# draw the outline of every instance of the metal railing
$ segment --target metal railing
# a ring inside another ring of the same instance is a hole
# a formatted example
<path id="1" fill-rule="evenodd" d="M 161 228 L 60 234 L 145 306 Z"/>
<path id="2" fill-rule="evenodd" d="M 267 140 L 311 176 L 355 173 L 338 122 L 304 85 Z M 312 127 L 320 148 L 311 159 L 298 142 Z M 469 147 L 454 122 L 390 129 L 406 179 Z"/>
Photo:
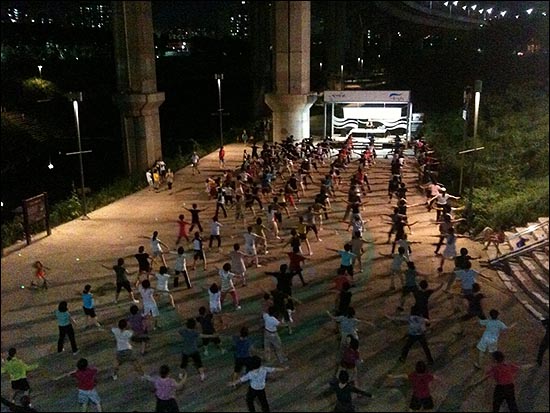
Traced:
<path id="1" fill-rule="evenodd" d="M 495 265 L 513 258 L 527 254 L 533 251 L 544 247 L 548 245 L 550 240 L 546 237 L 533 243 L 522 247 L 516 250 L 506 253 L 488 261 L 488 265 Z"/>
<path id="2" fill-rule="evenodd" d="M 512 235 L 508 237 L 508 240 L 514 239 L 523 235 L 525 235 L 533 232 L 539 229 L 549 225 L 549 221 L 545 221 L 535 225 L 530 226 L 523 230 L 515 233 Z"/>

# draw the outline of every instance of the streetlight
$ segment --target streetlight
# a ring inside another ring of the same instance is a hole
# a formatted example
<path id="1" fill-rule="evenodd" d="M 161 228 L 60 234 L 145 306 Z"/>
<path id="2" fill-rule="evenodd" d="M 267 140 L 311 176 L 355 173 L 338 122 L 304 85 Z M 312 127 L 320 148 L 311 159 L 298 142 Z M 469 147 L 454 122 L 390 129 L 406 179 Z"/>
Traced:
<path id="1" fill-rule="evenodd" d="M 477 135 L 480 100 L 481 93 L 482 87 L 482 80 L 476 80 L 474 86 L 475 95 L 474 98 L 474 121 L 473 128 L 472 147 L 475 148 Z M 471 158 L 470 175 L 470 183 L 469 194 L 470 206 L 472 202 L 473 188 L 473 178 L 475 159 L 475 151 L 474 151 Z"/>
<path id="2" fill-rule="evenodd" d="M 463 98 L 463 103 L 464 103 L 462 116 L 464 121 L 463 138 L 463 144 L 466 145 L 466 141 L 468 136 L 468 132 L 470 121 L 470 113 L 471 91 L 471 87 L 467 86 L 464 91 Z M 461 159 L 461 165 L 458 196 L 461 196 L 462 194 L 463 172 L 464 168 L 464 157 L 462 154 Z"/>
<path id="3" fill-rule="evenodd" d="M 38 67 L 39 73 L 39 77 L 42 77 L 42 70 L 43 66 L 41 65 L 36 66 Z"/>
<path id="4" fill-rule="evenodd" d="M 344 88 L 344 66 L 343 63 L 340 67 L 340 75 L 341 85 L 342 91 Z"/>
<path id="5" fill-rule="evenodd" d="M 474 101 L 474 117 L 472 141 L 472 148 L 458 152 L 461 156 L 461 165 L 459 187 L 459 195 L 462 195 L 463 174 L 464 166 L 464 154 L 468 154 L 472 153 L 470 176 L 470 192 L 469 196 L 471 199 L 473 187 L 473 183 L 474 153 L 485 148 L 483 147 L 475 147 L 476 143 L 479 109 L 480 97 L 482 84 L 479 80 L 475 82 L 474 92 L 475 90 Z M 471 114 L 470 105 L 471 107 L 472 89 L 469 85 L 464 91 L 464 106 L 463 110 L 464 128 L 464 145 L 466 145 L 469 132 Z"/>
<path id="6" fill-rule="evenodd" d="M 219 109 L 218 110 L 219 115 L 220 137 L 220 147 L 223 146 L 223 127 L 222 120 L 223 114 L 221 92 L 221 80 L 223 80 L 223 74 L 215 74 L 215 79 L 217 80 L 218 90 Z"/>
<path id="7" fill-rule="evenodd" d="M 67 153 L 66 155 L 78 154 L 79 156 L 81 183 L 82 198 L 83 202 L 83 214 L 82 219 L 89 219 L 87 212 L 87 204 L 85 188 L 84 177 L 84 172 L 82 154 L 90 152 L 92 151 L 82 151 L 81 143 L 81 139 L 79 117 L 79 109 L 78 102 L 82 102 L 83 98 L 82 92 L 77 92 L 75 93 L 69 93 L 67 97 L 73 104 L 74 113 L 77 132 L 78 148 L 78 152 Z"/>

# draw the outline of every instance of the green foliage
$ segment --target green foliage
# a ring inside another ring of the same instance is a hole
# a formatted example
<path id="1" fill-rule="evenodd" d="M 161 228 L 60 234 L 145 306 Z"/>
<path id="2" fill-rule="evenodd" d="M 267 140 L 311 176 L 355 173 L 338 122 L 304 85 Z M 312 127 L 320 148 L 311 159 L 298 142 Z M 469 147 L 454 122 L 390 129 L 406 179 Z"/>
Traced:
<path id="1" fill-rule="evenodd" d="M 470 220 L 470 225 L 475 233 L 487 226 L 493 227 L 523 225 L 542 216 L 548 216 L 549 144 L 549 131 L 548 96 L 545 92 L 530 84 L 523 84 L 517 87 L 513 85 L 497 95 L 489 94 L 483 95 L 481 101 L 477 139 L 473 143 L 471 137 L 464 141 L 463 132 L 463 122 L 459 114 L 434 115 L 426 126 L 426 135 L 429 141 L 436 149 L 443 167 L 440 172 L 439 180 L 445 183 L 451 193 L 457 193 L 462 162 L 461 156 L 456 152 L 468 148 L 484 146 L 484 150 L 464 155 L 464 165 L 463 196 L 466 202 L 472 204 L 474 218 Z M 468 199 L 470 184 L 474 187 L 472 199 Z"/>
<path id="2" fill-rule="evenodd" d="M 62 223 L 67 222 L 78 217 L 82 215 L 82 206 L 79 198 L 75 191 L 73 191 L 70 198 L 55 204 L 51 209 L 50 216 L 50 226 L 56 226 Z"/>
<path id="3" fill-rule="evenodd" d="M 1 139 L 2 164 L 1 169 L 2 175 L 9 174 L 16 174 L 19 168 L 30 168 L 40 143 L 45 143 L 48 139 L 48 134 L 41 125 L 30 117 L 18 113 L 10 112 L 1 112 L 1 129 L 2 141 Z M 19 162 L 12 162 L 16 160 Z"/>
<path id="4" fill-rule="evenodd" d="M 487 226 L 494 228 L 502 226 L 509 228 L 513 226 L 522 226 L 530 222 L 535 222 L 539 216 L 548 216 L 549 183 L 548 178 L 540 178 L 527 181 L 523 186 L 505 192 L 503 186 L 476 188 L 473 194 L 473 203 L 476 215 L 473 224 L 473 231 L 477 233 Z"/>
<path id="5" fill-rule="evenodd" d="M 22 82 L 22 89 L 24 98 L 29 101 L 49 100 L 56 96 L 59 92 L 57 86 L 53 82 L 37 77 L 27 79 Z"/>
<path id="6" fill-rule="evenodd" d="M 7 222 L 2 222 L 1 229 L 2 244 L 2 248 L 12 245 L 19 240 L 23 240 L 25 236 L 22 218 L 18 216 L 14 220 Z"/>

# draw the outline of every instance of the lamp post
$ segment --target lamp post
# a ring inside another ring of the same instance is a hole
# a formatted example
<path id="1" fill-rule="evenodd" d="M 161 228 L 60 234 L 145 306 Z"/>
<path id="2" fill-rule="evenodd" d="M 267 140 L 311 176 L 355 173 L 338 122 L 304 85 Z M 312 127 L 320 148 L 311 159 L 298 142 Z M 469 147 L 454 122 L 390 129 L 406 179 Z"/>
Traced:
<path id="1" fill-rule="evenodd" d="M 340 77 L 341 89 L 344 90 L 344 67 L 343 63 L 340 67 Z"/>
<path id="2" fill-rule="evenodd" d="M 476 148 L 476 144 L 478 125 L 479 109 L 480 103 L 480 99 L 482 88 L 482 80 L 476 80 L 474 86 L 474 90 L 475 94 L 474 97 L 474 121 L 473 128 L 472 147 Z M 469 199 L 471 204 L 472 200 L 473 190 L 473 179 L 475 160 L 475 152 L 471 156 L 470 176 Z"/>
<path id="3" fill-rule="evenodd" d="M 79 107 L 78 102 L 82 102 L 83 99 L 82 92 L 77 92 L 68 94 L 69 101 L 72 101 L 73 105 L 77 133 L 78 147 L 78 152 L 67 153 L 67 155 L 79 154 L 81 186 L 83 205 L 83 212 L 82 219 L 89 219 L 87 212 L 87 204 L 85 188 L 84 177 L 84 172 L 82 154 L 90 152 L 92 151 L 87 151 L 83 152 L 81 145 L 81 139 L 79 117 Z"/>
<path id="4" fill-rule="evenodd" d="M 464 103 L 462 116 L 464 121 L 463 140 L 463 144 L 466 145 L 470 120 L 471 89 L 471 87 L 467 86 L 464 91 L 463 100 Z M 460 197 L 462 194 L 463 174 L 464 168 L 464 157 L 462 153 L 461 160 L 461 164 L 459 185 L 459 189 L 458 193 Z"/>
<path id="5" fill-rule="evenodd" d="M 38 67 L 39 72 L 39 76 L 41 79 L 42 75 L 42 70 L 43 66 L 41 65 L 36 66 Z"/>
<path id="6" fill-rule="evenodd" d="M 221 91 L 221 80 L 223 80 L 223 74 L 215 74 L 215 79 L 217 80 L 218 90 L 218 98 L 219 106 L 218 110 L 219 116 L 220 138 L 220 147 L 223 146 L 223 126 L 222 119 L 223 115 Z"/>

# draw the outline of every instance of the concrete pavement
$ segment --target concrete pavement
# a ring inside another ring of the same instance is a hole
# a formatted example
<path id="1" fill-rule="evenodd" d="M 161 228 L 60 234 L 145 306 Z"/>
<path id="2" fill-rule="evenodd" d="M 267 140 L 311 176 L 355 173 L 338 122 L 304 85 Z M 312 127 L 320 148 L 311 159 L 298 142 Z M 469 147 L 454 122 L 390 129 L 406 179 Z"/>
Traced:
<path id="1" fill-rule="evenodd" d="M 149 239 L 153 231 L 159 231 L 159 238 L 173 248 L 177 235 L 177 217 L 195 202 L 210 209 L 201 215 L 205 232 L 203 238 L 208 239 L 208 226 L 216 201 L 209 201 L 204 189 L 205 177 L 220 175 L 216 152 L 201 159 L 201 174 L 193 176 L 190 167 L 177 171 L 173 191 L 162 188 L 158 193 L 145 189 L 89 214 L 90 220 L 76 220 L 52 229 L 52 234 L 18 250 L 7 249 L 2 260 L 1 295 L 1 321 L 2 353 L 14 345 L 23 361 L 38 361 L 42 367 L 29 374 L 34 405 L 41 411 L 77 411 L 76 390 L 70 378 L 52 381 L 56 376 L 75 368 L 77 357 L 85 357 L 100 369 L 98 391 L 103 400 L 104 411 L 154 411 L 154 396 L 148 384 L 139 380 L 129 365 L 123 365 L 116 383 L 110 377 L 115 345 L 110 329 L 121 318 L 126 316 L 130 303 L 123 292 L 118 304 L 114 303 L 114 274 L 100 265 L 113 266 L 118 257 L 134 255 L 141 244 L 150 252 Z M 281 336 L 291 369 L 268 381 L 267 393 L 273 411 L 326 411 L 332 409 L 335 396 L 325 393 L 332 372 L 336 342 L 332 323 L 324 312 L 333 307 L 334 295 L 329 288 L 340 258 L 326 248 L 340 249 L 350 236 L 341 220 L 345 207 L 343 194 L 333 201 L 333 211 L 321 234 L 322 242 L 310 239 L 314 255 L 305 264 L 306 287 L 295 285 L 294 294 L 303 304 L 297 308 L 293 335 L 282 329 Z M 358 276 L 352 302 L 359 318 L 374 322 L 376 327 L 362 327 L 360 332 L 362 357 L 365 363 L 359 369 L 362 387 L 375 395 L 374 399 L 356 399 L 357 411 L 405 411 L 410 397 L 409 387 L 387 380 L 387 375 L 411 371 L 416 360 L 424 358 L 422 350 L 414 345 L 404 366 L 397 362 L 406 331 L 406 325 L 388 321 L 384 314 L 394 314 L 400 294 L 388 291 L 390 261 L 382 255 L 390 252 L 391 246 L 385 243 L 389 227 L 380 216 L 392 212 L 386 195 L 390 161 L 381 159 L 368 173 L 373 190 L 362 216 L 367 219 L 365 238 L 375 242 L 366 246 L 367 269 Z M 483 330 L 474 321 L 470 323 L 465 337 L 456 336 L 454 303 L 439 291 L 432 299 L 431 317 L 436 319 L 427 338 L 435 359 L 434 372 L 443 379 L 432 387 L 438 411 L 490 411 L 493 385 L 490 381 L 471 387 L 481 374 L 472 365 L 476 344 Z M 208 269 L 191 272 L 194 289 L 181 286 L 173 291 L 178 309 L 161 306 L 161 321 L 163 328 L 152 333 L 150 351 L 142 358 L 146 372 L 156 374 L 161 363 L 169 364 L 175 376 L 179 370 L 179 337 L 177 330 L 186 318 L 197 315 L 199 306 L 207 304 L 206 286 L 218 279 L 216 268 L 223 265 L 234 242 L 243 243 L 244 228 L 233 228 L 234 211 L 230 209 L 228 219 L 222 218 L 222 251 L 207 249 Z M 226 386 L 232 371 L 232 352 L 221 356 L 211 347 L 209 356 L 203 358 L 208 378 L 202 383 L 191 366 L 187 387 L 177 394 L 181 411 L 245 411 L 245 385 L 235 390 Z M 498 308 L 505 324 L 519 324 L 501 337 L 500 346 L 509 360 L 525 364 L 534 363 L 537 345 L 543 334 L 542 328 L 507 291 L 492 271 L 483 269 L 488 278 L 480 281 L 486 296 L 484 309 Z M 238 288 L 243 309 L 235 313 L 229 303 L 224 308 L 225 330 L 220 331 L 224 344 L 229 347 L 231 335 L 247 324 L 261 347 L 260 303 L 262 288 L 272 288 L 274 282 L 264 272 L 277 270 L 280 263 L 287 261 L 286 250 L 275 239 L 270 239 L 270 253 L 259 258 L 263 268 L 250 268 L 248 287 Z M 410 221 L 419 221 L 409 238 L 418 270 L 427 274 L 433 287 L 447 279 L 437 274 L 438 259 L 432 252 L 438 227 L 433 223 L 434 215 L 421 206 L 410 210 Z M 517 398 L 521 411 L 549 411 L 547 354 L 543 368 L 533 367 L 520 371 L 517 381 Z M 79 322 L 75 332 L 81 353 L 75 358 L 69 352 L 56 354 L 57 328 L 53 313 L 61 299 L 69 302 L 69 309 Z M 106 326 L 105 330 L 86 330 L 80 295 L 85 283 L 92 284 L 99 319 Z M 49 269 L 50 289 L 44 292 L 20 288 L 32 279 L 31 264 L 39 258 Z M 408 165 L 404 176 L 410 190 L 409 203 L 421 202 L 425 198 L 415 190 L 416 172 Z M 226 145 L 227 166 L 237 167 L 242 160 L 243 144 Z M 457 245 L 469 247 L 471 255 L 482 255 L 481 244 L 462 238 Z M 297 223 L 297 214 L 292 211 L 292 217 L 284 220 L 281 236 L 286 238 L 290 228 Z M 298 212 L 303 212 L 318 189 L 318 184 L 310 186 Z M 9 379 L 2 376 L 2 395 L 10 395 Z M 137 270 L 135 258 L 125 260 L 130 271 Z M 169 255 L 167 265 L 173 269 L 174 255 Z"/>

